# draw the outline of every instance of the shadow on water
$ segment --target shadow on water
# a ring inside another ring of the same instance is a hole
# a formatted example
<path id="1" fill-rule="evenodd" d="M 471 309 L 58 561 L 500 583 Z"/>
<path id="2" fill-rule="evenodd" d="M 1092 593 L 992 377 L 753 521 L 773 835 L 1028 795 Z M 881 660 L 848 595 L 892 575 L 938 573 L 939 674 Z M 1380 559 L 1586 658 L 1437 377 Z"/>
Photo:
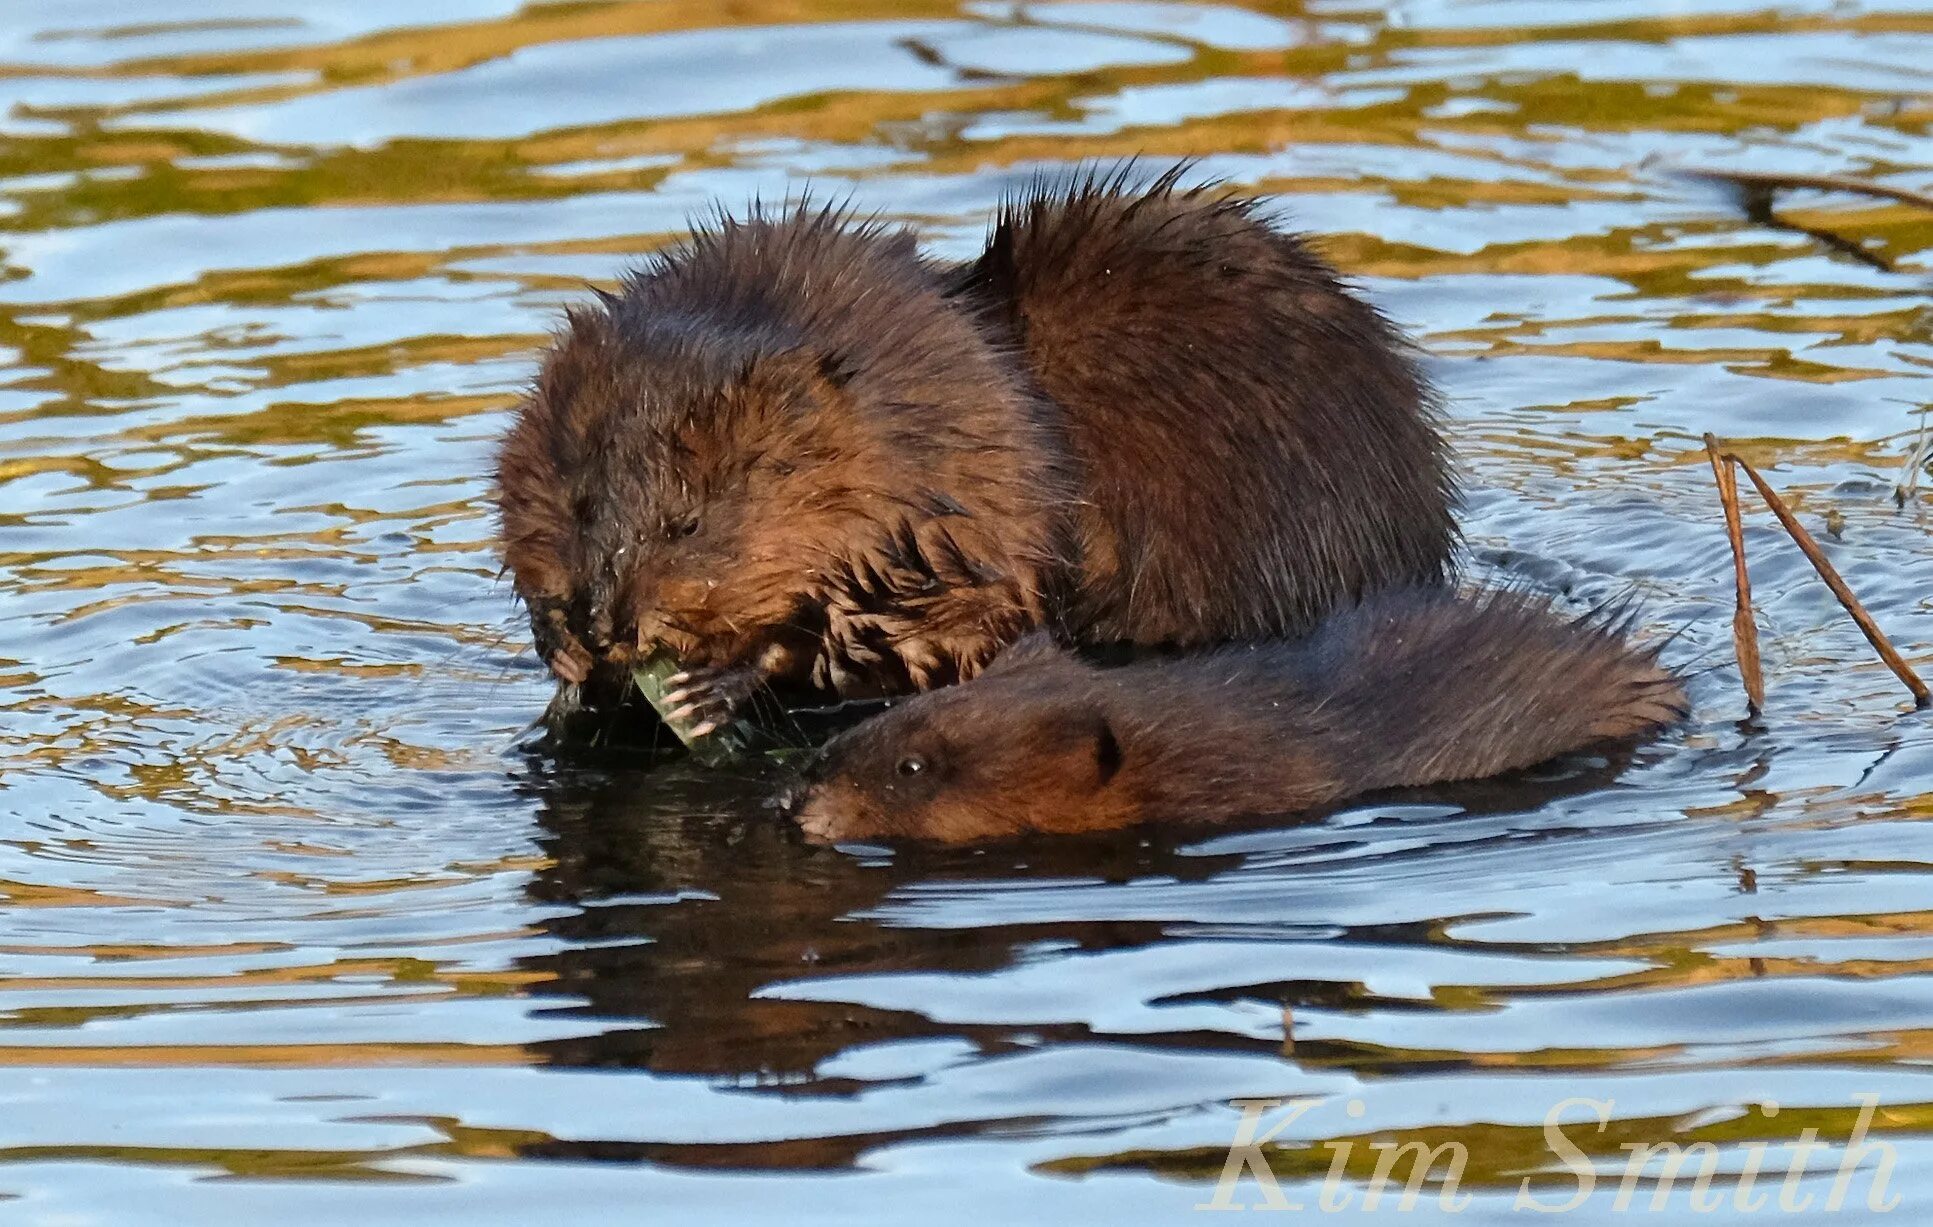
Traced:
<path id="1" fill-rule="evenodd" d="M 1343 1069 L 1352 1067 L 1350 1047 L 1194 1031 L 1117 1036 L 1085 1024 L 955 1023 L 912 1009 L 879 1009 L 849 1002 L 787 999 L 782 986 L 834 977 L 902 972 L 983 977 L 1040 956 L 1150 949 L 1171 932 L 1163 919 L 1063 919 L 934 928 L 892 917 L 881 906 L 908 892 L 937 889 L 965 895 L 1060 881 L 1095 886 L 1152 880 L 1209 887 L 1249 859 L 1239 847 L 1213 847 L 1298 830 L 1305 853 L 1361 842 L 1359 836 L 1324 834 L 1326 813 L 1261 820 L 1204 834 L 1176 828 L 1013 842 L 974 849 L 809 846 L 774 810 L 770 800 L 786 769 L 722 773 L 667 753 L 652 767 L 587 762 L 581 750 L 568 758 L 527 753 L 518 786 L 536 800 L 546 864 L 527 887 L 534 902 L 571 908 L 542 925 L 564 944 L 559 952 L 522 959 L 536 1006 L 547 1015 L 595 1021 L 597 1031 L 528 1045 L 531 1054 L 551 1066 L 693 1076 L 771 1096 L 860 1097 L 881 1082 L 823 1072 L 848 1050 L 912 1041 L 956 1040 L 984 1058 L 1057 1044 L 1124 1041 L 1191 1051 L 1222 1049 Z M 847 1167 L 878 1147 L 923 1137 L 972 1135 L 1020 1123 L 995 1119 L 951 1124 L 936 1130 L 847 1134 L 774 1143 L 704 1144 L 549 1138 L 522 1148 L 530 1157 L 649 1161 L 703 1167 Z M 1585 796 L 1614 783 L 1627 761 L 1582 757 L 1514 777 L 1386 794 L 1369 801 L 1430 812 L 1429 826 L 1447 831 Z M 1240 984 L 1175 997 L 1167 1003 L 1265 1001 L 1289 1019 L 1301 1007 L 1348 1008 L 1357 1003 L 1350 986 L 1311 978 Z M 1375 945 L 1441 941 L 1441 920 L 1326 928 L 1323 936 Z M 1461 1062 L 1436 1059 L 1417 1068 L 1445 1068 Z M 1408 840 L 1392 857 L 1416 854 Z"/>

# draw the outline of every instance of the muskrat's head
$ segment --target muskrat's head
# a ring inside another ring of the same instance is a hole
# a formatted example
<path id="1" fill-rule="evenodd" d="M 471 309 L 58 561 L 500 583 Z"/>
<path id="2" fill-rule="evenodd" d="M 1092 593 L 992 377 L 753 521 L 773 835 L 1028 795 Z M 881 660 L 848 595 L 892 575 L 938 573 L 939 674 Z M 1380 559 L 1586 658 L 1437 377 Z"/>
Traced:
<path id="1" fill-rule="evenodd" d="M 1120 775 L 1124 751 L 1108 716 L 1104 692 L 1093 671 L 1036 634 L 1007 650 L 976 680 L 914 697 L 834 738 L 788 789 L 781 804 L 811 840 L 824 843 L 874 839 L 964 843 L 1038 832 L 1073 832 L 1116 828 L 1133 822 L 1136 802 Z"/>
<path id="2" fill-rule="evenodd" d="M 573 312 L 501 452 L 500 471 L 505 559 L 530 610 L 538 648 L 561 681 L 580 682 L 601 663 L 628 665 L 662 647 L 687 664 L 721 666 L 804 648 L 823 631 L 823 597 L 814 581 L 853 534 L 845 527 L 867 495 L 866 444 L 836 407 L 846 393 L 838 356 L 745 337 L 710 336 L 622 320 L 607 312 Z"/>

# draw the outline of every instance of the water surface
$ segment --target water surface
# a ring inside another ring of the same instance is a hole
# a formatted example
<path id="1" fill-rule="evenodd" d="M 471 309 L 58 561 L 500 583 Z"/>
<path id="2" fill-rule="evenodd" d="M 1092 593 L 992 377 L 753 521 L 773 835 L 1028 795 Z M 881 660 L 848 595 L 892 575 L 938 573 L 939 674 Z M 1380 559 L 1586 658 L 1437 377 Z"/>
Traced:
<path id="1" fill-rule="evenodd" d="M 1933 1215 L 1933 733 L 1762 512 L 1750 527 L 1771 690 L 1765 718 L 1749 723 L 1728 661 L 1729 561 L 1698 437 L 1715 430 L 1768 470 L 1907 654 L 1933 672 L 1933 508 L 1892 488 L 1933 394 L 1933 217 L 1885 202 L 1800 194 L 1773 227 L 1674 170 L 1703 165 L 1933 184 L 1933 8 L 1889 0 L 1309 3 L 617 3 L 30 0 L 0 22 L 0 1221 L 29 1223 L 631 1221 L 1177 1222 L 1210 1197 L 1245 1098 L 1302 1096 L 1312 1106 L 1279 1134 L 1278 1171 L 1318 1176 L 1345 1142 L 1462 1140 L 1472 1221 L 1506 1218 L 1523 1176 L 1556 1169 L 1539 1129 L 1565 1098 L 1607 1100 L 1608 1130 L 1571 1129 L 1618 1166 L 1624 1141 L 1714 1140 L 1736 1173 L 1753 1144 L 1845 1136 L 1869 1095 L 1904 1222 Z M 1471 568 L 1540 583 L 1581 607 L 1631 590 L 1696 684 L 1692 726 L 1623 760 L 1571 762 L 1512 781 L 1380 801 L 1282 829 L 977 853 L 869 855 L 799 848 L 756 808 L 757 781 L 533 752 L 518 741 L 548 691 L 491 552 L 490 451 L 558 309 L 711 206 L 815 187 L 912 223 L 946 256 L 969 254 L 1001 194 L 1040 169 L 1124 155 L 1201 158 L 1200 172 L 1265 192 L 1426 344 L 1469 476 Z M 1840 1154 L 1820 1151 L 1800 1188 L 1822 1213 Z M 1615 1175 L 1573 1218 L 1617 1219 Z M 1329 1191 L 1364 1198 L 1372 1160 Z"/>

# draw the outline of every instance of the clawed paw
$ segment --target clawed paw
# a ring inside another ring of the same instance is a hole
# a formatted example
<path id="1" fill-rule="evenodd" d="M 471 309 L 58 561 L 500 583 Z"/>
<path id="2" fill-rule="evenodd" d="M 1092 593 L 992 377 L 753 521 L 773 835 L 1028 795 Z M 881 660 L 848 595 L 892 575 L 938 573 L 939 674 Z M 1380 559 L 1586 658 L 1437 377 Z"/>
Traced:
<path id="1" fill-rule="evenodd" d="M 669 709 L 662 715 L 667 724 L 686 728 L 692 738 L 704 737 L 729 723 L 760 686 L 761 678 L 757 670 L 747 667 L 695 668 L 682 671 L 666 679 L 667 689 L 662 699 Z"/>

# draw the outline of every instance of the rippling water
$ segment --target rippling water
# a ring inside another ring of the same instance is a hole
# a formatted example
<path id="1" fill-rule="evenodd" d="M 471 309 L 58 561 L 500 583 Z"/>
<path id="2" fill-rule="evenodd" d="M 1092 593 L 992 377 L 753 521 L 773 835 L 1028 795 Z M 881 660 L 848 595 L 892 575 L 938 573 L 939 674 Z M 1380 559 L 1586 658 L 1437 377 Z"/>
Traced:
<path id="1" fill-rule="evenodd" d="M 1933 1212 L 1933 732 L 1761 512 L 1748 532 L 1767 634 L 1768 712 L 1748 724 L 1728 657 L 1729 563 L 1698 435 L 1716 430 L 1769 471 L 1909 656 L 1933 667 L 1933 495 L 1894 505 L 1893 482 L 1933 396 L 1933 215 L 1860 198 L 1797 195 L 1766 225 L 1679 167 L 1855 174 L 1925 188 L 1933 155 L 1933 10 L 1920 3 L 1745 0 L 1213 4 L 371 0 L 15 0 L 0 25 L 0 1220 L 38 1223 L 624 1221 L 1177 1222 L 1210 1198 L 1247 1098 L 1305 1097 L 1274 1151 L 1287 1196 L 1312 1206 L 1331 1156 L 1356 1146 L 1331 1197 L 1372 1193 L 1371 1141 L 1462 1141 L 1470 1219 L 1507 1218 L 1526 1172 L 1552 1204 L 1575 1188 L 1539 1131 L 1563 1099 L 1608 1101 L 1603 1134 L 1574 1106 L 1569 1130 L 1611 1173 L 1573 1219 L 1615 1218 L 1624 1142 L 1709 1140 L 1782 1174 L 1804 1130 L 1843 1140 L 1867 1100 L 1905 1222 Z M 1264 190 L 1427 344 L 1469 473 L 1473 566 L 1532 578 L 1582 603 L 1635 588 L 1676 662 L 1701 673 L 1691 728 L 1624 761 L 1364 805 L 1307 825 L 1185 842 L 1137 839 L 1003 852 L 866 856 L 798 848 L 756 811 L 756 782 L 519 749 L 547 690 L 491 556 L 489 453 L 556 309 L 709 206 L 813 185 L 918 224 L 942 254 L 969 253 L 1000 193 L 1041 166 L 1139 153 Z M 1794 1188 L 1822 1213 L 1841 1154 L 1821 1149 Z M 1714 1218 L 1802 1218 L 1728 1202 Z"/>

